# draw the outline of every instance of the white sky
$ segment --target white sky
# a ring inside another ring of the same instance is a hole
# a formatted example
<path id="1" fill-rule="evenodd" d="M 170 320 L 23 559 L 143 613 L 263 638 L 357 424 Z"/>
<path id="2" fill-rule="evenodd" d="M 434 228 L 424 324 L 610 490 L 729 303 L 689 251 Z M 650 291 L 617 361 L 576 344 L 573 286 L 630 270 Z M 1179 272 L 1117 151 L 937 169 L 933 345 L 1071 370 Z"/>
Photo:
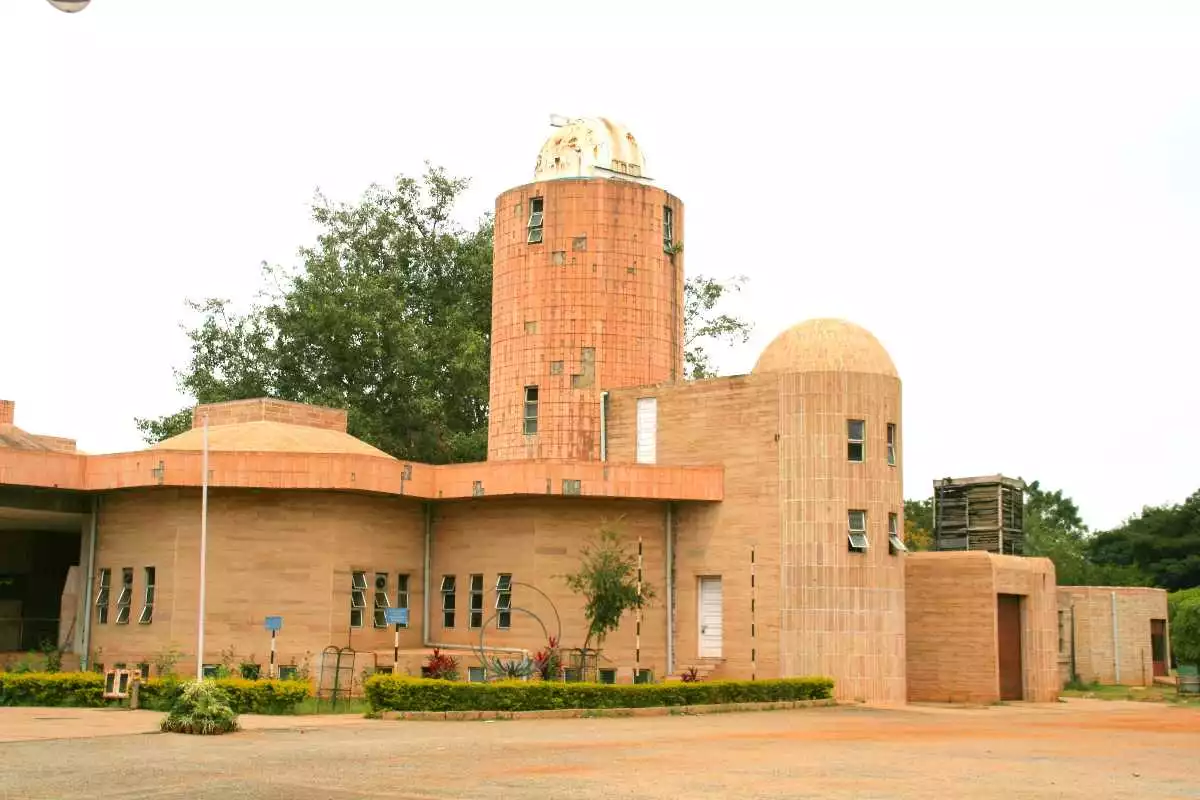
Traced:
<path id="1" fill-rule="evenodd" d="M 1180 501 L 1200 485 L 1196 311 L 1200 210 L 1200 3 L 1129 2 L 792 2 L 792 16 L 761 2 L 613 2 L 580 6 L 507 0 L 410 3 L 399 0 L 98 0 L 77 16 L 55 12 L 42 0 L 0 0 L 0 397 L 17 400 L 18 425 L 33 432 L 72 436 L 90 453 L 140 448 L 133 419 L 179 409 L 171 368 L 187 362 L 184 298 L 252 299 L 262 261 L 291 265 L 314 232 L 307 209 L 317 186 L 335 199 L 354 200 L 369 183 L 420 172 L 426 158 L 474 181 L 461 216 L 472 221 L 505 189 L 528 180 L 551 113 L 612 116 L 631 126 L 648 152 L 651 175 L 686 202 L 688 272 L 750 278 L 737 309 L 755 319 L 756 335 L 748 345 L 720 355 L 724 373 L 747 372 L 774 334 L 814 315 L 846 317 L 872 330 L 890 350 L 905 382 L 906 496 L 927 497 L 933 478 L 1002 472 L 1065 489 L 1093 527 L 1112 526 L 1145 504 Z"/>

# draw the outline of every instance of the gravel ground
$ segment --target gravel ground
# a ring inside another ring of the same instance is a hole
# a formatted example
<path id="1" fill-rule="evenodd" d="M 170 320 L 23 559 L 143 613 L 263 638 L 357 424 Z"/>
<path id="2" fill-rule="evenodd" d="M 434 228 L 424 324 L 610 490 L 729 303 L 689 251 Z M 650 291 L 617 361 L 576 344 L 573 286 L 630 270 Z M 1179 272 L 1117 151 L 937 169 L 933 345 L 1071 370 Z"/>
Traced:
<path id="1" fill-rule="evenodd" d="M 247 731 L 215 738 L 117 732 L 122 717 L 138 729 L 153 729 L 157 717 L 70 709 L 0 709 L 0 737 L 28 739 L 0 744 L 0 797 L 7 798 L 285 798 L 299 800 L 358 798 L 502 798 L 506 800 L 574 798 L 967 798 L 1200 798 L 1200 709 L 1155 704 L 1077 700 L 1053 705 L 964 708 L 910 706 L 904 709 L 836 708 L 683 717 L 452 722 L 391 722 L 342 717 L 245 718 Z M 35 739 L 38 733 L 90 738 Z"/>

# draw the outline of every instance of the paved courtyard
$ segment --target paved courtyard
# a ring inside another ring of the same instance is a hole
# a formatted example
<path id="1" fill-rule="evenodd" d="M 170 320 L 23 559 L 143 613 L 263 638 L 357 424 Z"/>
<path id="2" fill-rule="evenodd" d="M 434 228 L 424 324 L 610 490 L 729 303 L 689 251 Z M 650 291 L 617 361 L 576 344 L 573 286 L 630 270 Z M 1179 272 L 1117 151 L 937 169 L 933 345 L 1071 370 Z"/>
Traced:
<path id="1" fill-rule="evenodd" d="M 911 707 L 902 710 L 835 708 L 681 717 L 451 722 L 374 721 L 353 717 L 243 717 L 247 731 L 213 738 L 153 734 L 159 715 L 148 712 L 65 709 L 0 709 L 0 798 L 287 798 L 291 800 L 497 798 L 897 798 L 1200 798 L 1200 709 L 1143 703 L 1076 700 L 1052 705 L 975 708 Z"/>

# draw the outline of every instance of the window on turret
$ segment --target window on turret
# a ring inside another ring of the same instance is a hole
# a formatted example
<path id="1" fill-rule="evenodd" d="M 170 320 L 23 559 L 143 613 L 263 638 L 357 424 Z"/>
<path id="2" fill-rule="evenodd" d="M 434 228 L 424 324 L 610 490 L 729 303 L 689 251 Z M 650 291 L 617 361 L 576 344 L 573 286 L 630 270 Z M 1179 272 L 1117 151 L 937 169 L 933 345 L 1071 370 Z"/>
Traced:
<path id="1" fill-rule="evenodd" d="M 853 552 L 866 552 L 869 545 L 866 526 L 866 510 L 849 510 L 848 515 L 848 532 L 849 550 Z"/>
<path id="2" fill-rule="evenodd" d="M 673 225 L 673 210 L 668 206 L 663 206 L 663 244 L 664 252 L 671 252 L 674 244 Z"/>
<path id="3" fill-rule="evenodd" d="M 893 423 L 887 423 L 887 462 L 889 466 L 896 466 L 896 425 Z"/>
<path id="4" fill-rule="evenodd" d="M 889 513 L 888 519 L 889 547 L 890 554 L 894 555 L 908 550 L 901 537 L 899 527 L 899 515 L 895 513 Z"/>
<path id="5" fill-rule="evenodd" d="M 855 462 L 863 462 L 865 459 L 865 420 L 847 420 L 847 426 L 848 448 L 848 461 Z"/>
<path id="6" fill-rule="evenodd" d="M 524 406 L 523 431 L 525 435 L 533 435 L 537 433 L 538 427 L 538 386 L 526 386 L 524 390 Z"/>
<path id="7" fill-rule="evenodd" d="M 528 230 L 527 243 L 541 243 L 543 240 L 543 197 L 535 197 L 530 199 L 529 203 L 530 209 L 530 214 L 527 226 Z"/>

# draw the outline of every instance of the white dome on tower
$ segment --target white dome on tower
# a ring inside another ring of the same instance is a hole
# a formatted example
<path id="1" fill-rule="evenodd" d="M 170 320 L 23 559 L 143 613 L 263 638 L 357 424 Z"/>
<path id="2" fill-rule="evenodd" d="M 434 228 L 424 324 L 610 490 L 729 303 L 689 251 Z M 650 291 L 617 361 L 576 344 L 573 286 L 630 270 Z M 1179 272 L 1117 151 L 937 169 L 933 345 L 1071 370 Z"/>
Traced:
<path id="1" fill-rule="evenodd" d="M 648 182 L 645 155 L 632 133 L 624 126 L 604 118 L 581 118 L 568 120 L 554 118 L 558 127 L 546 141 L 539 154 L 535 170 L 535 181 L 574 178 L 604 177 Z"/>

